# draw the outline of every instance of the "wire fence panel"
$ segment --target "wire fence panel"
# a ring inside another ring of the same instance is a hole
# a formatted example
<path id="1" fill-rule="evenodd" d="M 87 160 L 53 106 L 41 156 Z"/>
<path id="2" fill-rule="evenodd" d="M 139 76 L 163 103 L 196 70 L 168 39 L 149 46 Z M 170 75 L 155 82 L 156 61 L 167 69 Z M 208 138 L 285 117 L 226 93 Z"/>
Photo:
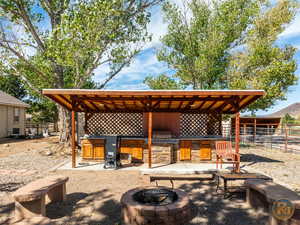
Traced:
<path id="1" fill-rule="evenodd" d="M 281 150 L 285 152 L 289 152 L 300 153 L 300 126 L 293 126 L 289 127 L 274 128 L 260 127 L 240 127 L 240 143 L 243 145 L 258 145 L 263 146 L 268 149 L 277 149 Z M 223 126 L 222 131 L 223 136 L 228 137 L 231 141 L 235 141 L 235 129 L 230 126 Z"/>

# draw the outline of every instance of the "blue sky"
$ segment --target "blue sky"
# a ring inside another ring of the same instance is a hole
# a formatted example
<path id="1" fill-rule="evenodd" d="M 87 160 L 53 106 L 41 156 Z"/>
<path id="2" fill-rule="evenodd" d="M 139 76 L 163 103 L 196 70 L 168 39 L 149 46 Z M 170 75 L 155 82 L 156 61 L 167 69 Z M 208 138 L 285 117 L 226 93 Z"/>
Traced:
<path id="1" fill-rule="evenodd" d="M 122 89 L 126 90 L 141 89 L 149 89 L 143 83 L 144 78 L 148 75 L 158 75 L 162 73 L 169 73 L 173 71 L 164 63 L 157 60 L 156 55 L 157 46 L 158 48 L 161 43 L 159 38 L 167 32 L 167 25 L 163 23 L 162 13 L 160 7 L 156 6 L 151 10 L 152 12 L 151 21 L 148 27 L 149 32 L 152 33 L 152 41 L 146 44 L 143 49 L 133 61 L 130 66 L 125 68 L 107 85 L 106 89 Z M 298 65 L 298 69 L 296 73 L 299 78 L 300 74 L 300 13 L 299 10 L 294 20 L 279 37 L 277 43 L 280 45 L 290 44 L 299 49 L 295 55 Z M 296 102 L 300 102 L 300 78 L 297 85 L 290 87 L 286 101 L 280 101 L 273 107 L 267 111 L 259 111 L 257 115 L 269 114 L 289 105 Z M 95 81 L 101 81 L 104 77 L 105 72 L 108 72 L 108 67 L 104 65 L 95 71 Z M 181 0 L 172 0 L 181 7 Z"/>

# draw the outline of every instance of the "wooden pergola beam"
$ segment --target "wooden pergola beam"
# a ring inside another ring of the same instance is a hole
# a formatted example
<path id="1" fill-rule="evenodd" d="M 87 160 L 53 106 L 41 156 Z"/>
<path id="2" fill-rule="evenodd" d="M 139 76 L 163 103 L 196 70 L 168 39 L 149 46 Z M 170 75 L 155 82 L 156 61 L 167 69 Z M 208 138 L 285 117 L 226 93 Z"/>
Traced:
<path id="1" fill-rule="evenodd" d="M 210 110 L 217 102 L 218 101 L 214 101 L 211 105 L 206 108 L 206 110 Z"/>
<path id="2" fill-rule="evenodd" d="M 185 107 L 183 108 L 184 110 L 189 109 L 191 108 L 191 104 L 192 106 L 195 102 L 195 100 L 191 100 L 193 101 L 189 101 Z"/>
<path id="3" fill-rule="evenodd" d="M 180 101 L 178 108 L 179 109 L 181 109 L 182 105 L 184 101 Z"/>
<path id="4" fill-rule="evenodd" d="M 237 155 L 237 158 L 235 160 L 237 161 L 235 170 L 239 173 L 240 171 L 240 161 L 239 152 L 240 136 L 240 114 L 238 111 L 235 115 L 235 151 Z"/>
<path id="5" fill-rule="evenodd" d="M 72 168 L 75 168 L 76 166 L 76 150 L 75 133 L 75 113 L 74 109 L 72 109 L 71 114 L 71 140 L 72 156 Z"/>
<path id="6" fill-rule="evenodd" d="M 198 107 L 193 110 L 201 110 L 201 109 L 205 103 L 205 101 L 202 101 Z"/>
<path id="7" fill-rule="evenodd" d="M 96 104 L 90 101 L 88 101 L 95 109 L 96 110 L 101 110 Z"/>
<path id="8" fill-rule="evenodd" d="M 155 101 L 200 101 L 224 101 L 232 99 L 229 97 L 206 97 L 198 96 L 194 96 L 192 97 L 185 97 L 187 98 L 179 97 L 172 97 L 174 98 L 166 97 L 153 97 L 150 102 Z M 85 100 L 97 102 L 98 101 L 122 101 L 120 100 L 129 101 L 149 101 L 149 97 L 79 97 L 81 98 L 74 96 L 74 99 L 81 100 Z"/>
<path id="9" fill-rule="evenodd" d="M 159 105 L 161 101 L 159 99 L 158 101 L 154 103 L 151 107 L 154 109 Z"/>
<path id="10" fill-rule="evenodd" d="M 221 112 L 222 109 L 225 109 L 223 108 L 229 104 L 226 102 L 223 103 L 218 107 L 215 109 L 217 112 Z"/>
<path id="11" fill-rule="evenodd" d="M 148 115 L 148 167 L 151 168 L 152 166 L 152 112 L 149 112 Z"/>
<path id="12" fill-rule="evenodd" d="M 191 109 L 187 110 L 181 109 L 161 109 L 157 108 L 152 110 L 148 109 L 139 110 L 133 109 L 112 109 L 98 110 L 94 110 L 90 109 L 87 111 L 82 110 L 78 110 L 78 112 L 82 112 L 99 113 L 146 113 L 150 111 L 155 112 L 162 112 L 169 113 L 167 112 L 174 113 L 204 113 L 202 114 L 208 113 L 212 113 L 217 112 L 214 110 L 198 109 Z M 229 114 L 233 114 L 236 112 L 232 111 L 227 111 L 225 112 L 221 112 L 224 113 Z"/>
<path id="13" fill-rule="evenodd" d="M 213 111 L 226 114 L 231 114 L 237 112 L 258 98 L 264 95 L 264 92 L 260 90 L 222 90 L 200 91 L 193 90 L 189 91 L 170 91 L 166 90 L 152 91 L 106 91 L 98 90 L 58 89 L 45 89 L 42 93 L 52 99 L 59 104 L 70 110 L 75 106 L 70 104 L 70 100 L 76 100 L 76 102 L 83 102 L 79 106 L 73 110 L 80 112 L 96 112 L 100 113 L 111 112 L 150 112 L 168 112 L 213 113 Z M 90 104 L 90 102 L 96 103 L 98 102 L 104 104 L 98 110 Z M 212 103 L 204 111 L 203 106 L 208 102 L 217 102 L 218 106 Z M 201 102 L 197 108 L 191 109 L 191 105 L 195 102 Z M 117 105 L 115 101 L 122 102 L 122 105 Z"/>
<path id="14" fill-rule="evenodd" d="M 72 105 L 72 102 L 63 95 L 57 95 L 65 101 Z"/>
<path id="15" fill-rule="evenodd" d="M 127 106 L 125 101 L 122 101 L 123 108 L 124 107 L 127 111 L 129 108 Z"/>

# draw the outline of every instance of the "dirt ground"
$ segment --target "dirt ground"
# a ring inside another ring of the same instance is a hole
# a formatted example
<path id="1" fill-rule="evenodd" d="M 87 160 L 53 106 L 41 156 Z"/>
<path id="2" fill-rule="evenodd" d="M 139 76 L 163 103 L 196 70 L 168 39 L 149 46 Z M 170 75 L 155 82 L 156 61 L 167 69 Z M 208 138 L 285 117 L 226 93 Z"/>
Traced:
<path id="1" fill-rule="evenodd" d="M 55 221 L 55 224 L 68 224 L 113 225 L 117 225 L 121 224 L 121 216 L 120 199 L 123 193 L 130 189 L 137 187 L 141 184 L 139 172 L 131 171 L 59 171 L 54 174 L 67 175 L 70 179 L 67 185 L 67 201 L 64 203 L 47 204 L 47 216 Z M 208 181 L 198 182 L 193 182 L 175 181 L 175 187 L 187 192 L 194 205 L 195 216 L 190 225 L 219 225 L 223 224 L 234 225 L 262 225 L 266 224 L 266 214 L 262 212 L 257 213 L 248 207 L 244 201 L 244 196 L 234 196 L 230 199 L 223 199 L 223 195 L 215 193 L 215 184 Z M 6 203 L 2 203 L 0 214 L 4 213 L 7 220 L 8 217 L 13 218 L 13 205 L 11 197 L 7 194 L 6 199 Z M 169 182 L 160 180 L 159 185 L 171 186 Z M 3 221 L 5 223 L 9 223 L 9 220 Z"/>
<path id="2" fill-rule="evenodd" d="M 121 225 L 121 218 L 120 199 L 123 193 L 130 189 L 137 187 L 141 184 L 139 171 L 63 171 L 59 170 L 55 171 L 50 170 L 66 160 L 65 156 L 51 155 L 48 156 L 40 153 L 46 149 L 54 148 L 57 143 L 57 138 L 49 138 L 47 139 L 21 141 L 8 144 L 0 144 L 0 224 L 8 224 L 12 221 L 14 205 L 11 195 L 13 191 L 27 183 L 38 178 L 53 174 L 58 174 L 68 176 L 69 180 L 67 183 L 67 201 L 63 203 L 51 203 L 47 205 L 47 216 L 55 221 L 56 224 L 62 224 Z M 195 216 L 190 224 L 195 225 L 265 225 L 267 217 L 265 213 L 252 210 L 244 202 L 245 196 L 241 195 L 236 195 L 229 199 L 223 199 L 223 195 L 215 192 L 216 183 L 209 181 L 195 182 L 175 181 L 175 187 L 187 192 L 194 206 Z M 273 177 L 275 182 L 284 184 L 296 191 L 300 190 L 299 174 L 300 164 L 300 155 L 296 155 L 288 153 L 284 153 L 274 150 L 269 150 L 258 148 L 242 148 L 242 169 L 249 171 L 261 172 Z M 160 180 L 159 185 L 163 185 L 170 186 L 170 182 Z"/>
<path id="3" fill-rule="evenodd" d="M 244 148 L 241 149 L 241 169 L 251 172 L 251 171 L 256 172 L 263 173 L 273 178 L 274 182 L 278 183 L 287 187 L 299 193 L 300 193 L 300 154 L 294 153 L 287 153 L 280 150 L 266 148 L 256 146 L 258 147 Z"/>

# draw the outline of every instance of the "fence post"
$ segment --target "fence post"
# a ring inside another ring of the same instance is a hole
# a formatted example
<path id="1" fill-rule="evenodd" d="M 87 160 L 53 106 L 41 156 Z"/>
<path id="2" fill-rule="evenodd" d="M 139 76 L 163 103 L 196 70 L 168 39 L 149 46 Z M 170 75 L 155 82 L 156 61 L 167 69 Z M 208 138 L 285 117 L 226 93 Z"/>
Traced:
<path id="1" fill-rule="evenodd" d="M 287 152 L 288 142 L 288 137 L 287 126 L 285 126 L 285 152 Z"/>
<path id="2" fill-rule="evenodd" d="M 272 127 L 271 129 L 270 142 L 270 147 L 272 151 L 272 138 L 273 134 L 272 136 L 273 132 Z"/>

